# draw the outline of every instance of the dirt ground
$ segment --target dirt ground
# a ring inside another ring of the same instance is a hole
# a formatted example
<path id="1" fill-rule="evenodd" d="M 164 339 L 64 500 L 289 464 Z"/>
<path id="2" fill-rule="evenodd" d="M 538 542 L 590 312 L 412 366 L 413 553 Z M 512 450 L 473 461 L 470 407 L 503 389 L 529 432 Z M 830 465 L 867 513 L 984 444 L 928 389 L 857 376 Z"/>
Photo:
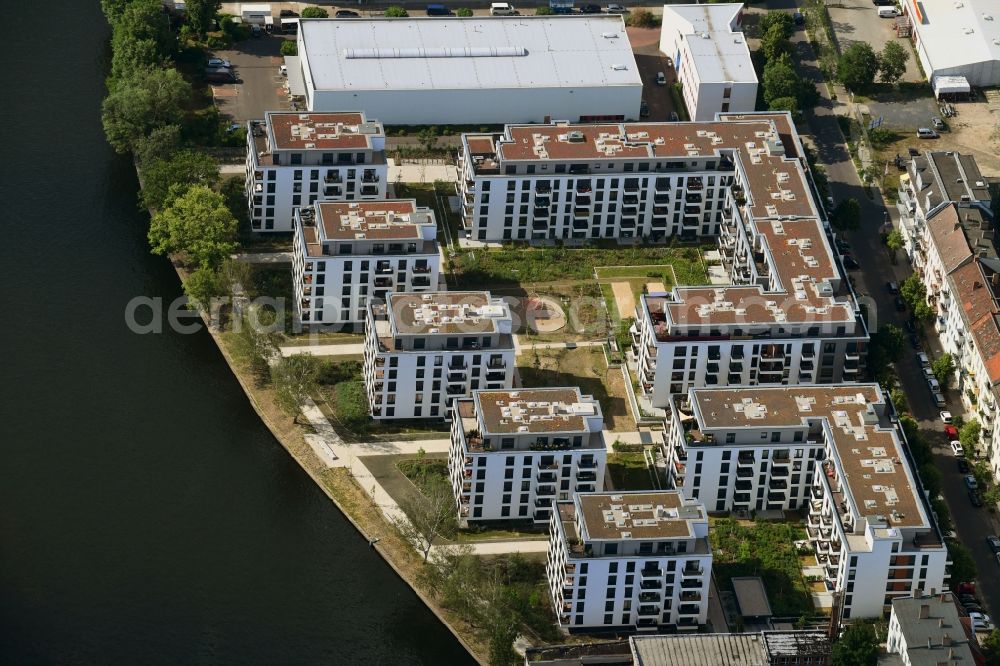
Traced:
<path id="1" fill-rule="evenodd" d="M 944 148 L 974 155 L 983 175 L 989 177 L 1000 177 L 1000 91 L 996 95 L 998 102 L 993 104 L 981 100 L 973 102 L 961 102 L 954 105 L 959 115 L 945 120 L 949 125 L 950 131 L 942 133 L 940 139 L 933 142 L 943 144 Z"/>
<path id="2" fill-rule="evenodd" d="M 636 302 L 631 284 L 625 281 L 611 283 L 619 316 L 623 318 L 633 316 L 635 311 Z"/>

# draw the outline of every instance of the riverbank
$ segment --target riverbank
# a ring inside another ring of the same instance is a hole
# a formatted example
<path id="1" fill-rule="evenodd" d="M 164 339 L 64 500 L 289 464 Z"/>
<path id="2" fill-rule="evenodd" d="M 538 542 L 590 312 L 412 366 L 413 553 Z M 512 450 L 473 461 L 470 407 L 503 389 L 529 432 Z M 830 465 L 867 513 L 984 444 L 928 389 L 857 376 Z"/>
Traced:
<path id="1" fill-rule="evenodd" d="M 206 312 L 202 312 L 201 317 L 205 326 L 258 416 L 275 438 L 373 548 L 448 629 L 477 662 L 487 665 L 488 648 L 463 619 L 441 606 L 421 589 L 416 582 L 420 569 L 424 565 L 420 556 L 399 532 L 397 528 L 386 520 L 382 512 L 358 484 L 347 467 L 327 468 L 305 441 L 305 435 L 312 431 L 308 426 L 297 423 L 277 406 L 273 390 L 266 386 L 258 386 L 252 375 L 233 356 L 228 348 L 225 332 L 213 327 Z M 186 280 L 188 273 L 177 257 L 171 257 L 171 262 L 181 283 Z"/>

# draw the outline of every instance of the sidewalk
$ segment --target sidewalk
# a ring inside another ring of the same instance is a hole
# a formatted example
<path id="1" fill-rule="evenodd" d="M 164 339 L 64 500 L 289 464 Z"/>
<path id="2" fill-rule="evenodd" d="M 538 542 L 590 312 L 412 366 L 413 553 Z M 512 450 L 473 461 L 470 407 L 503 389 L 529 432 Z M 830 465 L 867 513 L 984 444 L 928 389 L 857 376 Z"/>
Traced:
<path id="1" fill-rule="evenodd" d="M 348 344 L 295 345 L 279 347 L 283 357 L 287 357 L 299 354 L 305 354 L 315 356 L 363 356 L 364 352 L 364 343 L 350 343 Z"/>
<path id="2" fill-rule="evenodd" d="M 516 354 L 519 354 L 526 350 L 539 349 L 560 349 L 565 348 L 570 349 L 582 347 L 599 347 L 605 344 L 606 340 L 596 340 L 572 342 L 523 343 L 520 340 L 521 336 L 513 335 Z"/>

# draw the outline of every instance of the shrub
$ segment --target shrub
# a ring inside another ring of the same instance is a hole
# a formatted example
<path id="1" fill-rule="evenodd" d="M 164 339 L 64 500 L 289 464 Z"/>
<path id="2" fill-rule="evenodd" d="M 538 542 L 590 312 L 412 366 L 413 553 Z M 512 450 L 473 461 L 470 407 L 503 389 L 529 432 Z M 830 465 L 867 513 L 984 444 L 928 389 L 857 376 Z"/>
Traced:
<path id="1" fill-rule="evenodd" d="M 546 6 L 542 6 L 535 9 L 535 15 L 538 16 L 553 15 L 554 13 L 550 7 Z"/>
<path id="2" fill-rule="evenodd" d="M 659 26 L 662 20 L 662 17 L 652 14 L 649 10 L 639 9 L 627 15 L 626 20 L 627 25 L 634 27 L 645 28 L 653 28 Z"/>
<path id="3" fill-rule="evenodd" d="M 321 19 L 329 17 L 327 10 L 319 7 L 307 7 L 301 10 L 301 18 L 319 18 Z"/>
<path id="4" fill-rule="evenodd" d="M 469 17 L 473 16 L 473 11 L 468 8 L 460 8 L 455 11 L 457 17 Z"/>
<path id="5" fill-rule="evenodd" d="M 404 7 L 400 6 L 390 6 L 385 10 L 384 15 L 385 17 L 396 18 L 405 18 L 409 16 L 408 11 Z"/>

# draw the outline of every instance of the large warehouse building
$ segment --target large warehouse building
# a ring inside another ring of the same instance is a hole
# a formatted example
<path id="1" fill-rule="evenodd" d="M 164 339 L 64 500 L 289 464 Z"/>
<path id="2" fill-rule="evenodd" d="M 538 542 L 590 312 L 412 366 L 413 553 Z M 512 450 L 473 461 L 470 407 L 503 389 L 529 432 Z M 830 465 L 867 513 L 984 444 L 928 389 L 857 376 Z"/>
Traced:
<path id="1" fill-rule="evenodd" d="M 298 36 L 298 70 L 289 66 L 289 85 L 302 91 L 310 111 L 358 109 L 386 124 L 445 124 L 568 121 L 617 121 L 638 118 L 642 95 L 642 83 L 621 16 L 503 17 L 323 20 L 302 20 Z"/>
<path id="2" fill-rule="evenodd" d="M 903 4 L 913 26 L 913 37 L 917 53 L 925 73 L 932 83 L 937 78 L 948 76 L 964 77 L 972 86 L 985 87 L 1000 85 L 1000 5 L 994 0 L 904 0 Z"/>

